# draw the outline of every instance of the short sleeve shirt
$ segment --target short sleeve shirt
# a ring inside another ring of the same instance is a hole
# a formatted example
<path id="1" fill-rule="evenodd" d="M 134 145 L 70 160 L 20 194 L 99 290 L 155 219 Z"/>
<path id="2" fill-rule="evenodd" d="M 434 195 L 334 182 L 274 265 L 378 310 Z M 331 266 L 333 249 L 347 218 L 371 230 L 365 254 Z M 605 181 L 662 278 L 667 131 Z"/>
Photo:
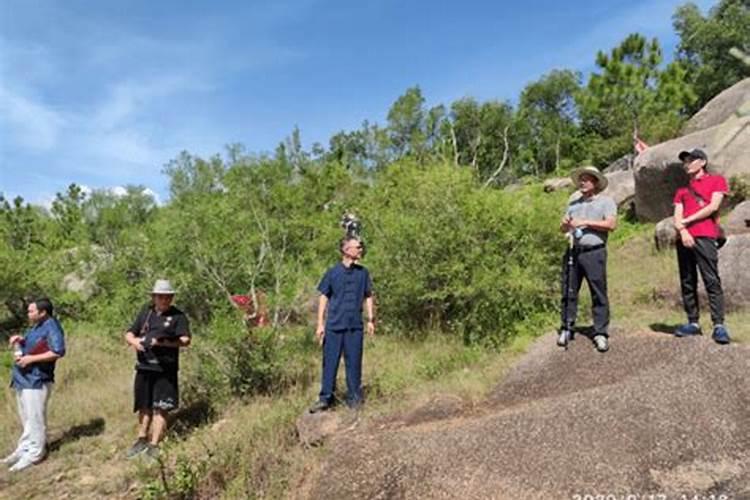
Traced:
<path id="1" fill-rule="evenodd" d="M 54 352 L 61 357 L 65 355 L 66 351 L 63 328 L 55 317 L 49 317 L 26 332 L 21 347 L 22 355 L 33 355 L 40 354 L 50 351 Z M 24 368 L 20 367 L 14 363 L 12 370 L 11 386 L 17 390 L 24 389 L 40 389 L 44 384 L 54 382 L 55 361 L 50 362 L 34 363 Z"/>
<path id="2" fill-rule="evenodd" d="M 128 330 L 137 337 L 146 339 L 145 344 L 148 345 L 154 339 L 166 338 L 175 340 L 183 336 L 190 336 L 189 322 L 187 316 L 181 311 L 173 306 L 163 313 L 157 312 L 153 306 L 148 306 L 140 312 L 131 326 Z M 138 351 L 136 369 L 144 371 L 165 372 L 176 372 L 179 368 L 179 347 L 155 346 L 146 349 L 144 353 Z"/>
<path id="3" fill-rule="evenodd" d="M 693 195 L 687 187 L 680 188 L 675 192 L 674 201 L 674 205 L 681 204 L 683 207 L 683 215 L 687 217 L 697 212 L 704 206 L 709 204 L 714 193 L 727 194 L 729 191 L 726 179 L 720 175 L 705 174 L 699 178 L 691 179 L 689 186 L 699 195 L 700 200 Z M 687 228 L 690 235 L 694 237 L 698 237 L 717 238 L 719 234 L 718 225 L 718 218 L 708 217 L 690 224 Z"/>
<path id="4" fill-rule="evenodd" d="M 372 284 L 368 269 L 355 263 L 348 267 L 339 263 L 327 271 L 318 286 L 318 291 L 329 298 L 326 325 L 326 330 L 331 331 L 363 330 L 362 313 L 362 306 L 365 298 L 372 296 Z"/>
<path id="5" fill-rule="evenodd" d="M 615 202 L 611 197 L 599 194 L 587 199 L 581 197 L 571 202 L 567 207 L 566 214 L 574 219 L 603 220 L 616 215 L 617 209 Z M 576 241 L 576 246 L 589 247 L 606 243 L 608 238 L 608 231 L 600 231 L 584 227 L 582 230 L 582 235 L 580 239 Z"/>

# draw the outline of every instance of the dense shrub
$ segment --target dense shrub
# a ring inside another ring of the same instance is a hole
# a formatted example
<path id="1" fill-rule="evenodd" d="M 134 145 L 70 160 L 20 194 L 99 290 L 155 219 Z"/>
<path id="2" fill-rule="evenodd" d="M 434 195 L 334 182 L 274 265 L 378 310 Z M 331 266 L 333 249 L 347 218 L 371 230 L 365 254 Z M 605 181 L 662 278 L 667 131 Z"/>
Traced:
<path id="1" fill-rule="evenodd" d="M 538 186 L 509 191 L 482 189 L 467 170 L 445 165 L 422 168 L 408 164 L 401 164 L 390 169 L 380 177 L 362 205 L 367 231 L 369 253 L 366 260 L 375 278 L 380 318 L 404 334 L 424 328 L 446 328 L 459 334 L 468 342 L 482 341 L 497 345 L 516 332 L 520 322 L 541 311 L 551 310 L 555 301 L 557 260 L 563 244 L 556 230 L 563 203 L 559 197 L 543 194 Z"/>

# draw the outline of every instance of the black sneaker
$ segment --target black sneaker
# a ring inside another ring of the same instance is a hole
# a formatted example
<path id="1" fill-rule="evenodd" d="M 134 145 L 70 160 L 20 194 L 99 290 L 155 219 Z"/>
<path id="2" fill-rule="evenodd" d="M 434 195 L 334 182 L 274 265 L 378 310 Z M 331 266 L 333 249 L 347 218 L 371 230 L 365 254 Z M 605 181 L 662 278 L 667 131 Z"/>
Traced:
<path id="1" fill-rule="evenodd" d="M 715 342 L 721 344 L 730 344 L 730 337 L 728 332 L 725 326 L 720 324 L 715 326 L 712 333 L 712 337 Z"/>
<path id="2" fill-rule="evenodd" d="M 127 458 L 130 459 L 135 457 L 143 453 L 148 449 L 149 445 L 148 441 L 144 438 L 138 438 L 137 440 L 130 448 L 127 452 Z"/>
<path id="3" fill-rule="evenodd" d="M 144 453 L 144 456 L 151 460 L 155 461 L 159 459 L 160 451 L 159 446 L 157 445 L 147 444 L 146 449 Z"/>
<path id="4" fill-rule="evenodd" d="M 319 400 L 309 408 L 309 413 L 316 413 L 329 410 L 331 406 L 328 402 Z"/>

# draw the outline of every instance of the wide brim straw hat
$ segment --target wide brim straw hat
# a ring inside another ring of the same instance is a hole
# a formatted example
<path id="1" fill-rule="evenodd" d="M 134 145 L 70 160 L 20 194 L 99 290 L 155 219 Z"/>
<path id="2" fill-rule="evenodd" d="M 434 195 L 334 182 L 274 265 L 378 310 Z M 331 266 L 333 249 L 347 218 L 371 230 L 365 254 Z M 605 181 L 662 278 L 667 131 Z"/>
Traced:
<path id="1" fill-rule="evenodd" d="M 585 174 L 596 178 L 596 191 L 599 192 L 604 191 L 608 185 L 608 178 L 594 166 L 586 166 L 575 169 L 570 176 L 576 187 L 578 186 L 580 181 L 580 176 Z"/>

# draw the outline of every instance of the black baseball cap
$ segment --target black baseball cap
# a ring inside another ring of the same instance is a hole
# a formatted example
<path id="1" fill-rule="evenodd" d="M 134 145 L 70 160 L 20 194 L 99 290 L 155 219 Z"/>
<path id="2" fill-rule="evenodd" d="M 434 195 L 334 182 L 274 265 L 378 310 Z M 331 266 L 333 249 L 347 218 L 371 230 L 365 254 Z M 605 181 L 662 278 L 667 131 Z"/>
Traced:
<path id="1" fill-rule="evenodd" d="M 678 158 L 683 162 L 687 156 L 694 159 L 701 159 L 707 162 L 708 160 L 707 154 L 703 150 L 698 148 L 695 148 L 689 151 L 683 151 L 679 153 Z"/>

